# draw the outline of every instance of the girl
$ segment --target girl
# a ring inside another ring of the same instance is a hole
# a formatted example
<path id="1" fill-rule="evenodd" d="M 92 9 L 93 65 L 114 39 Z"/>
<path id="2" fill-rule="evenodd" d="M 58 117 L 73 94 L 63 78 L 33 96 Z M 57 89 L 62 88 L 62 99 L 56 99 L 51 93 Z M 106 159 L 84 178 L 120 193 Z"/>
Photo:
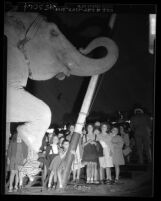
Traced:
<path id="1" fill-rule="evenodd" d="M 77 147 L 75 157 L 73 161 L 71 169 L 72 169 L 73 177 L 73 182 L 76 183 L 74 182 L 78 183 L 80 178 L 80 172 L 82 167 L 84 167 L 81 162 L 82 158 L 83 150 L 81 140 L 82 142 L 82 136 L 80 136 L 79 142 Z"/>
<path id="2" fill-rule="evenodd" d="M 12 192 L 13 190 L 14 176 L 15 178 L 15 185 L 14 189 L 16 192 L 18 188 L 19 178 L 18 171 L 20 166 L 22 166 L 24 164 L 27 157 L 28 151 L 27 145 L 25 144 L 16 132 L 13 136 L 9 144 L 8 153 L 8 163 L 10 171 L 9 186 L 9 192 Z"/>
<path id="3" fill-rule="evenodd" d="M 28 176 L 29 180 L 28 186 L 31 186 L 33 184 L 35 176 L 36 175 L 41 171 L 41 168 L 39 168 L 40 164 L 40 162 L 38 160 L 38 153 L 37 153 L 33 150 L 29 148 L 28 153 L 27 159 L 25 163 L 19 170 L 20 186 L 22 189 L 23 178 L 26 176 Z"/>
<path id="4" fill-rule="evenodd" d="M 75 127 L 72 123 L 69 127 L 69 130 L 66 135 L 66 141 L 67 139 L 70 143 L 71 141 L 71 139 L 74 132 Z"/>
<path id="5" fill-rule="evenodd" d="M 113 136 L 111 141 L 113 146 L 112 155 L 113 163 L 115 167 L 115 183 L 118 183 L 119 179 L 120 171 L 120 165 L 124 165 L 125 163 L 122 150 L 124 142 L 123 141 L 122 137 L 118 135 L 119 131 L 117 127 L 113 127 L 112 132 L 112 136 Z"/>
<path id="6" fill-rule="evenodd" d="M 96 166 L 98 161 L 98 153 L 96 145 L 95 136 L 93 133 L 93 126 L 92 124 L 88 124 L 87 127 L 87 132 L 86 136 L 83 140 L 83 145 L 84 149 L 82 159 L 82 164 L 83 162 L 86 166 L 87 165 L 86 171 L 87 173 L 87 183 L 97 183 L 97 178 L 95 177 L 96 173 L 95 175 Z"/>
<path id="7" fill-rule="evenodd" d="M 103 148 L 103 156 L 101 157 L 99 157 L 100 171 L 100 180 L 102 184 L 106 183 L 108 184 L 112 184 L 111 171 L 111 167 L 113 167 L 112 152 L 112 145 L 111 141 L 112 137 L 109 133 L 110 126 L 105 123 L 104 122 L 101 126 L 101 132 L 99 136 L 98 135 L 98 140 L 99 140 Z M 103 179 L 104 168 L 106 171 L 106 179 L 104 182 Z"/>
<path id="8" fill-rule="evenodd" d="M 103 155 L 103 148 L 101 144 L 98 139 L 100 134 L 100 130 L 99 127 L 95 127 L 93 132 L 94 132 L 96 143 L 97 150 L 98 152 L 98 157 L 102 157 Z M 98 174 L 98 170 L 100 167 L 98 162 L 95 167 L 95 178 L 98 178 L 96 179 L 95 179 L 95 183 L 98 184 L 99 183 L 98 179 L 99 181 L 98 177 L 99 175 Z"/>

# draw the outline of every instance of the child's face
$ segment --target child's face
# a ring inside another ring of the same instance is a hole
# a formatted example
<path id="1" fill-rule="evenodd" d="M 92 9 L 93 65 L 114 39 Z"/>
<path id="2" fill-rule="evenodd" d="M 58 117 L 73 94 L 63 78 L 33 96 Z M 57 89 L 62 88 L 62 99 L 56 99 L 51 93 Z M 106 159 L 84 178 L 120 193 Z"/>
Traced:
<path id="1" fill-rule="evenodd" d="M 118 128 L 113 128 L 112 131 L 113 136 L 116 136 L 118 133 Z"/>
<path id="2" fill-rule="evenodd" d="M 74 132 L 74 126 L 72 124 L 69 129 L 71 131 L 69 132 Z"/>
<path id="3" fill-rule="evenodd" d="M 92 125 L 88 125 L 87 129 L 89 131 L 87 132 L 92 132 L 93 130 L 93 126 Z"/>
<path id="4" fill-rule="evenodd" d="M 58 134 L 58 138 L 60 138 L 64 136 L 62 135 L 64 134 L 60 133 Z"/>
<path id="5" fill-rule="evenodd" d="M 63 147 L 66 151 L 69 147 L 69 142 L 64 142 L 63 145 Z"/>
<path id="6" fill-rule="evenodd" d="M 106 132 L 107 130 L 108 129 L 106 124 L 103 124 L 101 128 L 102 132 Z"/>
<path id="7" fill-rule="evenodd" d="M 53 144 L 58 144 L 59 140 L 57 136 L 54 136 L 53 139 Z"/>

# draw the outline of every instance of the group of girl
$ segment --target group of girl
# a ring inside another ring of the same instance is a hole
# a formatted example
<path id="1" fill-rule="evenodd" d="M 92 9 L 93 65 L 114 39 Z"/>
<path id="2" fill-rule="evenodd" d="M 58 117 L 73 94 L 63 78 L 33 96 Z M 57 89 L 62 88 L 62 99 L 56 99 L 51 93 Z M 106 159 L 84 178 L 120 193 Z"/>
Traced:
<path id="1" fill-rule="evenodd" d="M 91 124 L 87 125 L 87 132 L 83 141 L 84 150 L 82 158 L 82 163 L 84 163 L 87 165 L 86 172 L 86 182 L 89 183 L 107 183 L 112 184 L 111 169 L 111 167 L 115 167 L 115 182 L 118 182 L 119 178 L 120 170 L 120 165 L 124 165 L 125 163 L 123 154 L 122 150 L 124 142 L 121 136 L 118 135 L 119 131 L 117 127 L 112 127 L 114 128 L 110 129 L 109 125 L 105 123 L 102 123 L 100 127 L 95 127 Z M 100 147 L 97 143 L 100 143 L 103 150 L 102 153 L 99 151 Z M 105 169 L 106 171 L 106 179 L 104 179 L 104 173 L 103 175 Z"/>
<path id="2" fill-rule="evenodd" d="M 118 136 L 119 131 L 117 127 L 113 127 L 111 130 L 109 125 L 103 122 L 100 127 L 89 124 L 85 128 L 82 133 L 76 150 L 74 154 L 74 159 L 71 168 L 71 172 L 73 176 L 73 182 L 79 182 L 81 169 L 84 166 L 86 170 L 86 183 L 93 183 L 97 184 L 101 183 L 103 184 L 105 183 L 112 184 L 113 182 L 111 174 L 111 168 L 115 166 L 115 178 L 114 182 L 118 182 L 120 173 L 120 165 L 124 165 L 125 163 L 122 149 L 124 144 L 123 138 L 119 134 Z M 49 172 L 48 185 L 48 189 L 55 188 L 58 182 L 60 188 L 62 185 L 61 176 L 61 172 L 65 166 L 63 166 L 66 154 L 68 150 L 74 131 L 74 125 L 71 125 L 68 132 L 64 137 L 58 133 L 58 136 L 54 136 L 53 139 L 53 144 L 57 144 L 57 151 L 55 152 L 48 168 Z M 106 179 L 104 179 L 104 170 L 106 170 Z M 62 147 L 60 146 L 60 142 L 63 137 Z M 56 138 L 58 140 L 54 140 Z"/>
<path id="3" fill-rule="evenodd" d="M 110 128 L 109 124 L 103 123 L 100 126 L 89 124 L 83 129 L 76 151 L 71 153 L 74 155 L 74 159 L 72 163 L 71 170 L 73 177 L 73 182 L 79 182 L 80 178 L 81 168 L 85 166 L 86 172 L 86 183 L 96 183 L 94 184 L 105 183 L 112 184 L 111 167 L 115 167 L 115 182 L 118 182 L 119 178 L 120 170 L 120 165 L 124 165 L 125 163 L 122 150 L 124 143 L 123 139 L 119 134 L 118 136 L 119 131 L 117 127 Z M 60 189 L 62 186 L 62 172 L 64 171 L 66 163 L 66 154 L 70 145 L 74 131 L 74 125 L 70 125 L 67 133 L 64 136 L 64 133 L 60 133 L 56 135 L 52 132 L 45 135 L 40 149 L 40 153 L 36 155 L 31 154 L 29 150 L 27 152 L 22 150 L 26 147 L 22 145 L 22 143 L 19 147 L 19 142 L 23 143 L 19 136 L 17 136 L 17 141 L 18 145 L 14 153 L 15 153 L 14 157 L 7 157 L 12 158 L 9 164 L 10 164 L 12 170 L 10 176 L 10 186 L 9 188 L 12 192 L 13 186 L 12 187 L 14 175 L 18 178 L 18 170 L 20 179 L 19 184 L 21 187 L 22 185 L 23 178 L 26 174 L 32 182 L 35 175 L 39 172 L 41 167 L 43 167 L 47 184 L 48 189 L 54 188 L 55 189 L 58 183 Z M 13 156 L 12 151 L 13 153 L 14 146 L 9 146 L 9 155 Z M 17 189 L 18 181 L 16 179 L 15 185 L 15 189 Z M 104 174 L 106 171 L 106 180 Z M 32 160 L 28 159 L 32 158 Z"/>

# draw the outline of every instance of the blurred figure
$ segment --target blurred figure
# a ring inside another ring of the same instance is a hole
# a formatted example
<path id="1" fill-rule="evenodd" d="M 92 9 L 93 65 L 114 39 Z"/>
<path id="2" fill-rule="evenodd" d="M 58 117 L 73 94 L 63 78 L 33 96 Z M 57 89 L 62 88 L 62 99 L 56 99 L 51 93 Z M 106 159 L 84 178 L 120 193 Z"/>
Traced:
<path id="1" fill-rule="evenodd" d="M 66 141 L 67 139 L 70 143 L 71 141 L 71 139 L 74 132 L 75 127 L 72 123 L 71 125 L 69 125 L 68 131 L 66 133 Z"/>
<path id="2" fill-rule="evenodd" d="M 99 128 L 101 127 L 101 125 L 100 121 L 96 121 L 94 124 L 94 127 Z"/>
<path id="3" fill-rule="evenodd" d="M 14 185 L 14 190 L 16 191 L 18 190 L 19 176 L 19 168 L 25 163 L 28 153 L 28 148 L 27 146 L 19 136 L 17 133 L 18 132 L 15 132 L 9 144 L 8 151 L 8 156 L 7 160 L 9 167 L 10 172 L 9 185 L 9 192 L 12 192 L 13 190 L 13 183 Z M 14 180 L 15 177 L 15 182 Z"/>
<path id="4" fill-rule="evenodd" d="M 112 155 L 113 163 L 115 167 L 115 183 L 118 183 L 119 181 L 120 169 L 120 165 L 124 165 L 125 163 L 122 149 L 123 147 L 124 142 L 122 138 L 119 134 L 119 129 L 117 127 L 113 127 L 111 131 L 112 132 L 111 135 L 113 136 L 111 141 L 112 143 L 112 147 L 113 147 L 112 151 Z"/>
<path id="5" fill-rule="evenodd" d="M 126 126 L 120 126 L 120 132 L 121 136 L 123 139 L 124 143 L 123 152 L 125 159 L 125 160 L 128 164 L 130 161 L 130 154 L 132 151 L 130 147 L 130 140 L 128 130 L 124 127 Z"/>
<path id="6" fill-rule="evenodd" d="M 151 120 L 148 115 L 146 115 L 142 109 L 138 108 L 134 110 L 134 116 L 132 117 L 130 122 L 131 128 L 134 132 L 134 135 L 136 143 L 136 147 L 139 159 L 139 163 L 142 164 L 144 163 L 143 156 L 143 150 L 145 150 L 145 152 L 148 162 L 151 162 L 152 159 L 151 154 L 150 140 L 151 128 Z"/>

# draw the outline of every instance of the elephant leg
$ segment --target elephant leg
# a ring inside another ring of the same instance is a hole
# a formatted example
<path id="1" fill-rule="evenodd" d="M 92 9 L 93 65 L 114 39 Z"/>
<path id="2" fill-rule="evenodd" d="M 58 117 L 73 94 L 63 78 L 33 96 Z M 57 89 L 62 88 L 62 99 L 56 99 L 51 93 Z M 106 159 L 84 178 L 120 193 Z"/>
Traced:
<path id="1" fill-rule="evenodd" d="M 50 125 L 51 119 L 51 112 L 48 106 L 42 101 L 26 91 L 22 88 L 9 88 L 7 92 L 7 122 L 24 122 L 24 124 L 17 127 L 17 130 L 19 135 L 30 148 L 35 151 L 38 152 L 40 147 L 42 143 L 42 140 L 46 131 Z"/>

